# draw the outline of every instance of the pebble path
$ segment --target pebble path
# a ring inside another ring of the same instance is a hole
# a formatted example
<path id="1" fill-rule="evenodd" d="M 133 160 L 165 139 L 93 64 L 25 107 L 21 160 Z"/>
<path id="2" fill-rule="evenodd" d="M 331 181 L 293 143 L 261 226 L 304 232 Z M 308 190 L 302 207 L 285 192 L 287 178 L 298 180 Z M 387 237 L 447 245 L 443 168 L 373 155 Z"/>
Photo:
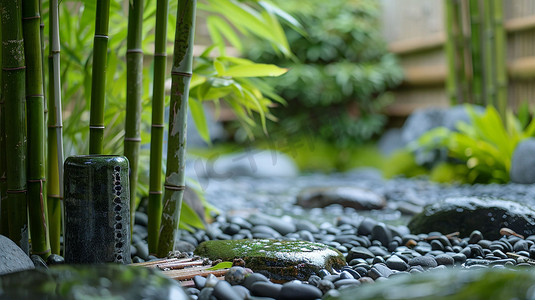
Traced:
<path id="1" fill-rule="evenodd" d="M 346 175 L 328 176 L 320 175 L 302 176 L 291 182 L 287 180 L 258 180 L 250 178 L 232 178 L 222 182 L 214 181 L 204 182 L 206 199 L 222 212 L 207 229 L 190 233 L 182 230 L 178 249 L 191 255 L 194 248 L 203 241 L 251 238 L 273 238 L 287 240 L 301 240 L 323 243 L 340 251 L 346 258 L 347 266 L 333 273 L 323 270 L 304 281 L 293 281 L 281 284 L 270 282 L 264 275 L 236 266 L 231 269 L 223 281 L 212 276 L 194 278 L 195 286 L 187 290 L 192 299 L 320 299 L 329 295 L 334 296 L 342 289 L 353 286 L 364 285 L 394 277 L 447 268 L 471 269 L 492 268 L 521 268 L 535 265 L 535 236 L 519 237 L 505 231 L 499 240 L 488 240 L 477 230 L 465 237 L 449 232 L 432 232 L 425 234 L 411 234 L 397 206 L 403 202 L 421 206 L 448 196 L 495 196 L 531 204 L 535 203 L 535 187 L 528 185 L 482 185 L 468 186 L 458 185 L 448 186 L 430 183 L 424 180 L 397 179 L 388 181 L 363 173 L 355 173 Z M 295 196 L 303 187 L 341 185 L 351 185 L 366 188 L 385 195 L 389 204 L 386 210 L 364 213 L 336 206 L 319 209 L 306 210 L 295 205 Z M 132 249 L 133 263 L 151 259 L 146 248 L 146 214 L 137 213 Z"/>

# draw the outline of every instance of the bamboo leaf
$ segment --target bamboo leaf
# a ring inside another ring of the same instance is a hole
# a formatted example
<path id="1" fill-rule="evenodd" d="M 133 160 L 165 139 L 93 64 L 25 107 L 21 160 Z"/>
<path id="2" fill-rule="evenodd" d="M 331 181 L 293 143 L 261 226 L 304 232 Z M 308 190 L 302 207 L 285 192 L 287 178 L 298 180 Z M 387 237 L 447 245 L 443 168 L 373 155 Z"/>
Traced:
<path id="1" fill-rule="evenodd" d="M 287 69 L 278 67 L 274 65 L 268 64 L 252 64 L 250 65 L 240 65 L 228 68 L 225 72 L 221 73 L 217 72 L 221 75 L 219 76 L 236 77 L 263 77 L 267 76 L 274 77 L 279 76 L 287 72 Z"/>
<path id="2" fill-rule="evenodd" d="M 221 76 L 225 76 L 226 70 L 224 64 L 220 61 L 216 59 L 213 64 L 214 64 L 214 68 L 216 69 L 218 75 Z"/>
<path id="3" fill-rule="evenodd" d="M 184 201 L 182 201 L 180 219 L 180 224 L 185 223 L 191 226 L 198 228 L 205 228 L 205 227 L 202 221 L 195 211 Z"/>
<path id="4" fill-rule="evenodd" d="M 207 269 L 208 270 L 213 271 L 218 270 L 227 269 L 232 267 L 232 262 L 221 262 L 212 267 Z"/>
<path id="5" fill-rule="evenodd" d="M 210 136 L 205 116 L 203 107 L 200 101 L 190 97 L 188 105 L 189 104 L 192 116 L 196 127 L 198 132 L 201 137 L 206 143 L 211 144 Z"/>

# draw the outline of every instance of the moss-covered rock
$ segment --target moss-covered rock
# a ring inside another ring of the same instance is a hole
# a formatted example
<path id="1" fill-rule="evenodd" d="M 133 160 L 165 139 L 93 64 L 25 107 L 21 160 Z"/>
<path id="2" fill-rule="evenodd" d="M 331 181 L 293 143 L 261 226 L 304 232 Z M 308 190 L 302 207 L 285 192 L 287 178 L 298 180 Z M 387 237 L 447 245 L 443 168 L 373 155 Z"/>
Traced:
<path id="1" fill-rule="evenodd" d="M 424 207 L 423 212 L 413 217 L 408 226 L 412 233 L 427 233 L 433 231 L 438 231 L 445 234 L 459 231 L 462 236 L 469 236 L 473 230 L 477 230 L 481 231 L 486 239 L 496 239 L 500 237 L 499 230 L 504 227 L 509 228 L 518 233 L 527 236 L 535 234 L 535 210 L 525 205 L 513 201 L 489 198 L 467 197 L 457 197 L 453 198 L 448 198 L 442 201 Z"/>
<path id="2" fill-rule="evenodd" d="M 339 269 L 346 264 L 344 256 L 338 251 L 332 248 L 322 244 L 302 241 L 286 241 L 262 239 L 255 240 L 231 240 L 207 241 L 200 244 L 195 251 L 196 255 L 207 257 L 213 260 L 220 259 L 227 261 L 231 261 L 236 258 L 245 260 L 245 266 L 256 272 L 262 273 L 267 276 L 273 281 L 287 281 L 296 279 L 305 280 L 312 275 L 322 269 L 326 269 L 330 271 L 334 269 Z"/>
<path id="3" fill-rule="evenodd" d="M 0 277 L 0 299 L 45 299 L 49 300 L 62 299 L 102 299 L 106 300 L 147 299 L 171 299 L 176 300 L 189 299 L 179 284 L 155 270 L 146 268 L 111 264 L 105 265 L 78 265 L 74 266 L 66 265 L 52 267 L 47 270 L 31 270 L 8 274 Z"/>
<path id="4" fill-rule="evenodd" d="M 382 299 L 397 300 L 405 299 L 416 300 L 424 299 L 441 300 L 475 300 L 530 299 L 535 298 L 535 272 L 528 270 L 499 270 L 495 269 L 479 270 L 456 270 L 451 269 L 431 271 L 415 275 L 402 275 L 382 282 L 345 289 L 337 297 L 325 297 L 329 300 L 342 300 L 357 299 L 362 300 L 371 299 L 378 300 Z"/>

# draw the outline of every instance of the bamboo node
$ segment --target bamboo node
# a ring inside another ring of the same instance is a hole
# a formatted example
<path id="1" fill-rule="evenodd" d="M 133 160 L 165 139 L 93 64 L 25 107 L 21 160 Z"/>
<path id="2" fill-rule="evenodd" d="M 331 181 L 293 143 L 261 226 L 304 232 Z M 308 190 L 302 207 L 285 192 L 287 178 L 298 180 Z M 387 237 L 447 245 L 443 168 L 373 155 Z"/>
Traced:
<path id="1" fill-rule="evenodd" d="M 158 128 L 164 128 L 164 124 L 152 124 L 151 127 Z"/>
<path id="2" fill-rule="evenodd" d="M 161 195 L 162 193 L 162 191 L 149 191 L 149 194 L 157 195 Z"/>
<path id="3" fill-rule="evenodd" d="M 105 126 L 99 125 L 90 125 L 89 128 L 92 129 L 105 129 Z"/>
<path id="4" fill-rule="evenodd" d="M 181 76 L 190 77 L 192 76 L 192 73 L 188 73 L 176 71 L 172 71 L 171 74 L 172 75 L 177 75 Z"/>
<path id="5" fill-rule="evenodd" d="M 23 17 L 22 20 L 29 20 L 36 19 L 40 19 L 40 15 L 35 15 L 37 16 Z M 43 26 L 44 28 L 44 24 L 42 24 Z"/>
<path id="6" fill-rule="evenodd" d="M 129 53 L 139 53 L 143 54 L 143 50 L 139 48 L 135 48 L 133 49 L 127 49 L 126 53 L 128 54 Z"/>
<path id="7" fill-rule="evenodd" d="M 125 141 L 140 142 L 141 142 L 141 138 L 133 137 L 127 138 L 129 137 L 125 137 L 124 140 Z"/>
<path id="8" fill-rule="evenodd" d="M 153 56 L 158 57 L 167 57 L 167 53 L 163 52 L 164 53 L 154 53 Z"/>
<path id="9" fill-rule="evenodd" d="M 105 39 L 109 39 L 109 36 L 107 35 L 103 35 L 95 34 L 94 37 L 95 39 L 100 38 Z"/>
<path id="10" fill-rule="evenodd" d="M 3 67 L 2 70 L 6 71 L 21 70 L 26 69 L 26 66 L 23 66 L 19 67 L 11 68 Z"/>
<path id="11" fill-rule="evenodd" d="M 43 179 L 28 179 L 27 182 L 35 183 L 36 182 L 46 182 L 46 179 L 42 178 Z"/>
<path id="12" fill-rule="evenodd" d="M 181 191 L 185 190 L 186 187 L 183 185 L 179 185 L 165 184 L 164 187 L 165 189 L 177 191 Z"/>

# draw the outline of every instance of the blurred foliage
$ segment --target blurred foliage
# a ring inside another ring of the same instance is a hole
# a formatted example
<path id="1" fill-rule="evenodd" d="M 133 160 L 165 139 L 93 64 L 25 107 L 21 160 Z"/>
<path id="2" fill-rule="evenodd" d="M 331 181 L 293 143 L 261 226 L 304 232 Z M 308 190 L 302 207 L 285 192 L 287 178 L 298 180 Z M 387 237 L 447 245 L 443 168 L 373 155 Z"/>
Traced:
<path id="1" fill-rule="evenodd" d="M 288 102 L 287 106 L 272 110 L 280 122 L 272 126 L 281 126 L 276 131 L 282 135 L 292 135 L 303 131 L 335 144 L 339 147 L 362 143 L 381 131 L 386 119 L 381 113 L 381 109 L 388 103 L 390 98 L 386 91 L 400 83 L 402 76 L 402 72 L 394 56 L 387 52 L 386 45 L 381 36 L 379 22 L 380 7 L 378 2 L 369 0 L 295 1 L 276 0 L 276 4 L 296 17 L 306 31 L 296 29 L 293 22 L 284 22 L 283 26 L 295 56 L 291 59 L 281 56 L 278 50 L 264 51 L 271 47 L 264 41 L 257 41 L 248 45 L 247 54 L 253 60 L 281 65 L 288 68 L 289 72 L 283 76 L 268 80 L 274 85 L 281 96 Z"/>
<path id="2" fill-rule="evenodd" d="M 447 149 L 449 158 L 459 164 L 439 165 L 434 171 L 436 177 L 441 178 L 445 176 L 456 178 L 460 181 L 470 183 L 509 183 L 509 174 L 513 153 L 518 143 L 524 139 L 531 137 L 535 134 L 535 121 L 530 119 L 529 108 L 520 108 L 520 114 L 521 118 L 517 118 L 511 111 L 507 111 L 504 120 L 493 106 L 488 106 L 483 114 L 477 114 L 471 106 L 466 106 L 470 116 L 471 123 L 460 122 L 457 126 L 457 132 L 442 127 L 431 130 L 422 136 L 416 144 L 412 145 L 413 149 L 422 148 L 428 151 L 443 147 Z"/>
<path id="3" fill-rule="evenodd" d="M 408 177 L 413 177 L 427 174 L 429 172 L 423 167 L 418 165 L 412 152 L 406 149 L 401 149 L 396 151 L 390 155 L 385 159 L 382 170 L 383 170 L 383 176 L 386 178 L 391 178 L 402 175 Z"/>
<path id="4" fill-rule="evenodd" d="M 273 118 L 269 108 L 274 105 L 273 101 L 284 102 L 281 98 L 273 92 L 273 88 L 263 82 L 262 76 L 278 76 L 287 70 L 272 65 L 258 64 L 250 60 L 240 59 L 226 56 L 223 38 L 230 40 L 237 49 L 242 49 L 236 36 L 255 36 L 265 41 L 284 55 L 290 55 L 290 50 L 284 32 L 272 29 L 281 26 L 278 20 L 296 21 L 268 1 L 199 0 L 198 10 L 208 16 L 206 20 L 214 45 L 209 45 L 202 55 L 195 57 L 189 104 L 196 125 L 202 138 L 209 141 L 209 134 L 205 119 L 203 101 L 211 101 L 218 107 L 223 100 L 233 109 L 239 120 L 249 131 L 258 124 L 252 120 L 257 120 L 266 128 L 266 118 Z M 95 22 L 96 0 L 62 0 L 60 6 L 61 73 L 64 126 L 64 147 L 66 156 L 88 153 L 89 119 L 93 41 Z M 126 111 L 126 66 L 125 59 L 129 0 L 112 0 L 110 10 L 108 65 L 107 74 L 104 144 L 104 154 L 119 154 L 123 152 L 124 122 Z M 152 61 L 156 8 L 156 0 L 145 0 L 142 49 L 144 54 L 141 136 L 143 145 L 150 142 L 151 106 L 153 71 Z M 148 192 L 149 151 L 142 147 L 139 173 L 138 196 L 146 196 Z M 176 22 L 176 1 L 170 1 L 168 25 L 168 60 L 171 61 Z M 45 27 L 45 43 L 48 48 L 48 0 L 44 0 L 42 16 Z M 198 224 L 198 220 L 191 217 L 190 224 Z M 182 215 L 185 219 L 189 214 L 187 208 Z M 219 49 L 219 55 L 211 52 L 215 49 Z M 168 106 L 169 97 L 165 97 Z M 214 28 L 218 29 L 219 36 Z"/>

